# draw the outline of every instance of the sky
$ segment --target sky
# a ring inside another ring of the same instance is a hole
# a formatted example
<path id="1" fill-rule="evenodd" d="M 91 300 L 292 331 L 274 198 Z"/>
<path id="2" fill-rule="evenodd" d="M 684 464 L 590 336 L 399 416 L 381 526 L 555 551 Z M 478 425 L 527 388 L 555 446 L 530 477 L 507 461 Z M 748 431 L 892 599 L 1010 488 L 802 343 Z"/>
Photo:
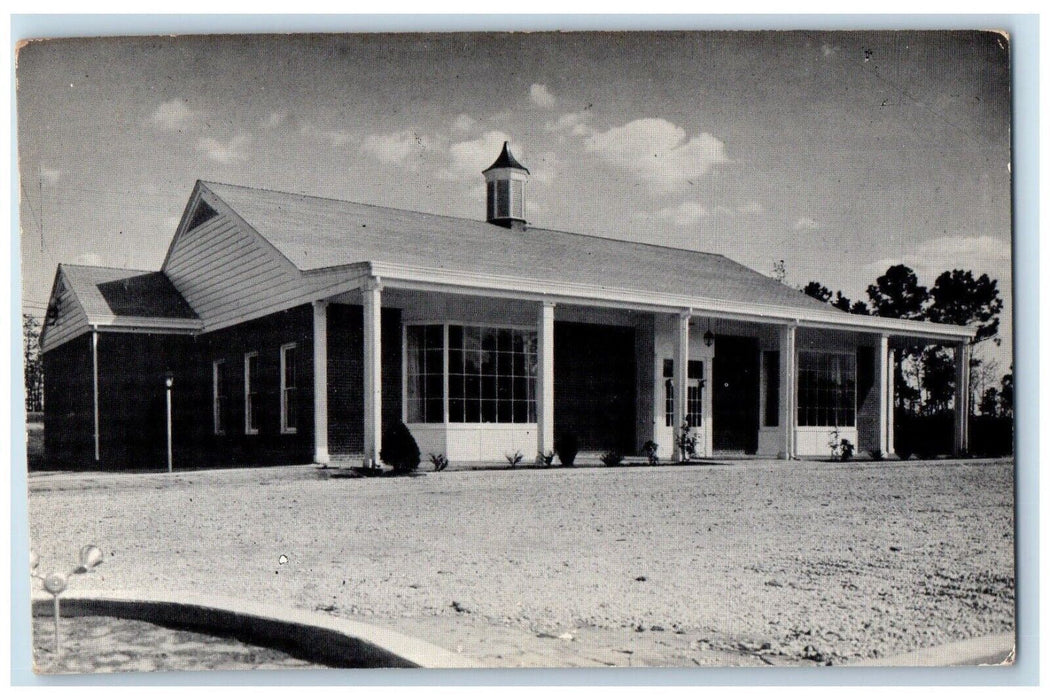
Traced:
<path id="1" fill-rule="evenodd" d="M 929 286 L 941 271 L 960 267 L 997 278 L 1004 301 L 1001 346 L 977 351 L 1007 369 L 1011 361 L 1011 216 L 1009 56 L 1005 38 L 988 32 L 744 32 L 251 36 L 64 40 L 29 44 L 18 53 L 17 96 L 25 311 L 42 316 L 58 262 L 158 269 L 197 178 L 478 219 L 484 218 L 483 170 L 495 159 L 504 139 L 531 173 L 526 218 L 537 226 L 723 253 L 767 275 L 782 258 L 791 286 L 816 280 L 855 299 L 891 264 L 905 263 Z"/>

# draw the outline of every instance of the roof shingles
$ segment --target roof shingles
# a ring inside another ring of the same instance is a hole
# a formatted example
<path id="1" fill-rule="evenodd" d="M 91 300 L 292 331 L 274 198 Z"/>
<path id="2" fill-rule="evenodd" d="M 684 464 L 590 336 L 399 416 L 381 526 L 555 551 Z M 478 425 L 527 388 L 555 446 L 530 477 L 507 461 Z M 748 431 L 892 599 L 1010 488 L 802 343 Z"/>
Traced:
<path id="1" fill-rule="evenodd" d="M 506 276 L 519 276 L 542 282 L 572 282 L 744 303 L 760 304 L 827 312 L 833 308 L 723 256 L 689 250 L 539 228 L 510 229 L 480 221 L 210 182 L 202 183 L 301 270 L 314 270 L 365 262 L 377 262 Z"/>
<path id="2" fill-rule="evenodd" d="M 114 268 L 63 264 L 62 269 L 73 291 L 89 319 L 126 317 L 160 319 L 196 319 L 197 315 L 163 272 L 159 272 Z"/>

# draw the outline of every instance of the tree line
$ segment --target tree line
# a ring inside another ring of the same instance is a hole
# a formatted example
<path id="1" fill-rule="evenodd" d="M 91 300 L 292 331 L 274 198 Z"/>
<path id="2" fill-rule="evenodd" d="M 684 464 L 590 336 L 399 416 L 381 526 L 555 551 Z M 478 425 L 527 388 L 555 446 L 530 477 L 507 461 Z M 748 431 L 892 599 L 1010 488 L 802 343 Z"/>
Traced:
<path id="1" fill-rule="evenodd" d="M 800 289 L 805 294 L 847 312 L 855 314 L 975 326 L 977 330 L 973 345 L 989 342 L 1000 345 L 999 328 L 1003 302 L 998 289 L 998 282 L 983 274 L 976 276 L 969 270 L 955 269 L 938 274 L 932 287 L 921 285 L 915 272 L 906 265 L 898 264 L 890 267 L 866 288 L 867 299 L 852 300 L 839 291 L 834 293 L 818 281 L 811 281 Z M 955 388 L 954 356 L 951 348 L 935 344 L 915 344 L 897 350 L 894 369 L 896 410 L 917 416 L 943 414 L 951 409 Z M 1013 418 L 1013 369 L 1000 377 L 996 386 L 993 376 L 998 367 L 972 355 L 970 365 L 971 387 L 979 391 L 979 400 L 971 403 L 982 415 Z"/>

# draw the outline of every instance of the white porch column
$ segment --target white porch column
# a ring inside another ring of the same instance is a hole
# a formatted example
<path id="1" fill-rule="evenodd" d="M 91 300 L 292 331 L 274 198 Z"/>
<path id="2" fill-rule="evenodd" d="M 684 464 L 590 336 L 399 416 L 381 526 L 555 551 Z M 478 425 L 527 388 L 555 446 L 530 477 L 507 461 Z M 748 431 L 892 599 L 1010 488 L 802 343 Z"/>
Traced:
<path id="1" fill-rule="evenodd" d="M 793 324 L 780 329 L 779 349 L 780 359 L 779 367 L 780 371 L 780 390 L 779 394 L 780 408 L 779 420 L 781 432 L 781 447 L 778 456 L 784 459 L 793 459 L 796 455 L 796 407 L 797 399 L 796 342 L 796 328 Z"/>
<path id="2" fill-rule="evenodd" d="M 98 353 L 98 331 L 93 328 L 91 336 L 92 358 L 93 394 L 93 425 L 94 447 L 94 459 L 97 464 L 100 460 L 100 423 L 99 400 L 99 376 Z"/>
<path id="3" fill-rule="evenodd" d="M 890 348 L 887 355 L 887 362 L 888 380 L 886 388 L 886 396 L 885 401 L 888 408 L 887 431 L 887 444 L 886 451 L 887 455 L 895 454 L 894 421 L 895 423 L 895 380 L 896 352 Z"/>
<path id="4" fill-rule="evenodd" d="M 957 457 L 968 451 L 970 399 L 969 379 L 970 373 L 971 346 L 967 341 L 957 345 L 955 349 L 956 375 L 954 436 L 953 452 Z"/>
<path id="5" fill-rule="evenodd" d="M 379 455 L 382 448 L 382 404 L 381 391 L 382 385 L 381 362 L 381 285 L 377 279 L 369 279 L 362 288 L 363 305 L 364 365 L 364 466 L 377 466 L 380 461 Z"/>
<path id="6" fill-rule="evenodd" d="M 893 375 L 892 368 L 890 364 L 889 337 L 881 334 L 877 345 L 876 356 L 876 376 L 878 391 L 878 413 L 876 443 L 875 447 L 885 455 L 890 454 L 889 437 L 893 413 L 891 400 L 892 394 L 891 386 Z"/>
<path id="7" fill-rule="evenodd" d="M 676 339 L 674 350 L 673 384 L 674 388 L 673 413 L 673 427 L 676 438 L 681 430 L 682 426 L 686 419 L 688 388 L 689 338 L 689 327 L 691 316 L 690 312 L 682 312 L 678 315 Z M 673 457 L 675 461 L 684 461 L 688 455 L 682 454 L 677 438 L 675 439 Z"/>
<path id="8" fill-rule="evenodd" d="M 538 347 L 536 387 L 537 435 L 537 450 L 545 455 L 554 449 L 554 304 L 550 302 L 541 302 L 537 323 L 537 333 Z"/>
<path id="9" fill-rule="evenodd" d="M 313 301 L 313 361 L 314 383 L 313 390 L 314 412 L 314 463 L 327 464 L 330 460 L 328 445 L 328 389 L 327 372 L 328 362 L 327 339 L 327 301 Z"/>

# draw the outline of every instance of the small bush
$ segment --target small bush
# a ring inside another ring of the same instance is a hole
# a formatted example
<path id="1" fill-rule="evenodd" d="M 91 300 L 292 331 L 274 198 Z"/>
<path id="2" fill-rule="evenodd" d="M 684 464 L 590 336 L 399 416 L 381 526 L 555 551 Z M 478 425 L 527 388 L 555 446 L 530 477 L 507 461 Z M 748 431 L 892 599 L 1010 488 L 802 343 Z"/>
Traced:
<path id="1" fill-rule="evenodd" d="M 606 467 L 618 466 L 623 461 L 623 456 L 619 453 L 615 451 L 610 451 L 603 454 L 600 459 Z"/>
<path id="2" fill-rule="evenodd" d="M 643 450 L 649 465 L 655 465 L 659 463 L 659 458 L 657 454 L 660 445 L 651 440 L 647 440 L 643 446 Z"/>
<path id="3" fill-rule="evenodd" d="M 884 453 L 879 449 L 874 449 L 868 452 L 872 460 L 877 461 L 881 461 L 884 457 Z"/>
<path id="4" fill-rule="evenodd" d="M 676 433 L 675 438 L 682 461 L 690 461 L 696 454 L 697 445 L 698 439 L 695 431 L 693 431 L 688 422 L 684 422 Z"/>
<path id="5" fill-rule="evenodd" d="M 403 422 L 399 421 L 383 435 L 380 457 L 381 461 L 391 466 L 396 474 L 407 474 L 416 471 L 420 463 L 421 457 L 418 445 L 408 428 Z"/>
<path id="6" fill-rule="evenodd" d="M 435 473 L 445 470 L 449 465 L 449 461 L 444 454 L 436 454 L 430 453 L 429 458 L 434 468 Z"/>
<path id="7" fill-rule="evenodd" d="M 571 432 L 567 432 L 562 434 L 555 444 L 555 450 L 562 465 L 567 466 L 573 466 L 579 448 L 577 435 Z"/>
<path id="8" fill-rule="evenodd" d="M 523 458 L 523 454 L 519 451 L 514 452 L 516 453 L 510 454 L 505 454 L 505 458 L 510 466 L 513 468 L 518 466 Z"/>
<path id="9" fill-rule="evenodd" d="M 552 450 L 545 453 L 538 451 L 535 462 L 537 466 L 546 467 L 551 467 L 555 456 L 555 452 Z"/>
<path id="10" fill-rule="evenodd" d="M 836 428 L 830 432 L 830 440 L 828 445 L 831 449 L 832 458 L 836 460 L 845 462 L 852 458 L 855 452 L 855 448 L 851 441 L 845 438 L 840 438 L 839 430 Z"/>

